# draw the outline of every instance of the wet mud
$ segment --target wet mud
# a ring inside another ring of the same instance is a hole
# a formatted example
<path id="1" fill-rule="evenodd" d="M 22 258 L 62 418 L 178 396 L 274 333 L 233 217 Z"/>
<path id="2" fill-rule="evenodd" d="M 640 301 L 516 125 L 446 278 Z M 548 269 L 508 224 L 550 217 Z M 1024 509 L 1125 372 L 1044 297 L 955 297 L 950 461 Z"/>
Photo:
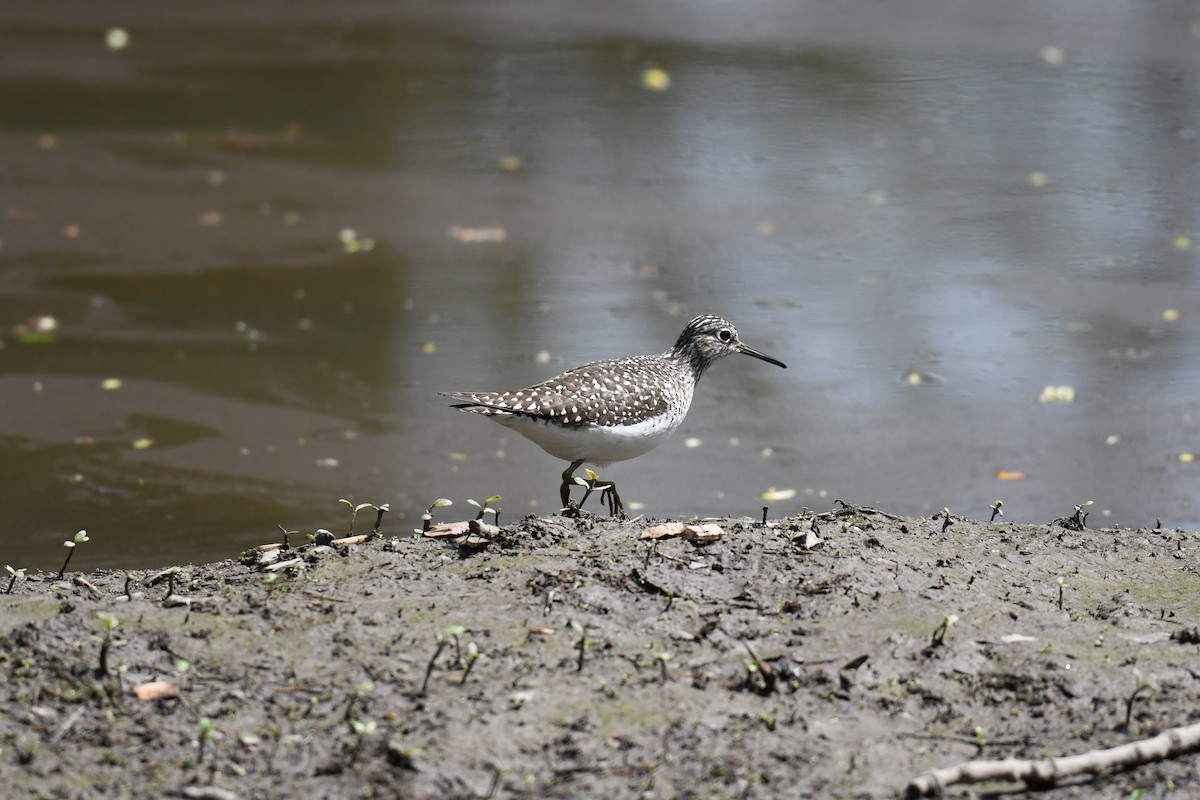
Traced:
<path id="1" fill-rule="evenodd" d="M 391 530 L 354 544 L 313 545 L 168 570 L 24 575 L 0 599 L 0 783 L 9 797 L 390 798 L 573 797 L 896 797 L 920 772 L 977 758 L 1044 758 L 1122 744 L 1196 721 L 1200 692 L 1195 626 L 1200 618 L 1200 541 L 1195 531 L 1101 529 L 899 517 L 841 505 L 817 518 L 705 520 L 704 536 L 643 539 L 642 531 L 660 522 L 529 517 L 469 539 Z M 1194 754 L 1040 793 L 1047 797 L 1185 797 L 1200 763 Z M 1015 785 L 981 784 L 969 796 L 1021 794 Z"/>

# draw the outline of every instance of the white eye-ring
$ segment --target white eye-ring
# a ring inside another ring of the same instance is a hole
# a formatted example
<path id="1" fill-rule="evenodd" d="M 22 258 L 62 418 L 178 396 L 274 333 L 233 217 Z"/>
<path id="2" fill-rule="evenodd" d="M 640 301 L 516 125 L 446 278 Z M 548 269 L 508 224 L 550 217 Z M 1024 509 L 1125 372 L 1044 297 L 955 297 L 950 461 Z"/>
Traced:
<path id="1" fill-rule="evenodd" d="M 716 334 L 719 340 L 724 343 L 730 343 L 733 339 L 733 334 L 731 330 L 727 329 L 722 329 Z"/>

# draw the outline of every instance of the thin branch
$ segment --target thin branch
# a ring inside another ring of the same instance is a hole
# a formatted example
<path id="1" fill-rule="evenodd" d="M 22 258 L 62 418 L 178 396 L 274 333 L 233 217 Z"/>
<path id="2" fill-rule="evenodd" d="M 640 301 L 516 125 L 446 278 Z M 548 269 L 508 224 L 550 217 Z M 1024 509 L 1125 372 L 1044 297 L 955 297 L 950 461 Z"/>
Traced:
<path id="1" fill-rule="evenodd" d="M 947 787 L 958 784 L 998 781 L 1021 782 L 1030 790 L 1051 789 L 1068 779 L 1083 775 L 1095 775 L 1119 769 L 1128 769 L 1200 750 L 1200 723 L 1167 730 L 1154 737 L 1103 750 L 1093 750 L 1082 754 L 1042 760 L 1005 759 L 1000 761 L 969 761 L 954 767 L 932 770 L 912 780 L 904 790 L 906 800 L 940 795 Z"/>

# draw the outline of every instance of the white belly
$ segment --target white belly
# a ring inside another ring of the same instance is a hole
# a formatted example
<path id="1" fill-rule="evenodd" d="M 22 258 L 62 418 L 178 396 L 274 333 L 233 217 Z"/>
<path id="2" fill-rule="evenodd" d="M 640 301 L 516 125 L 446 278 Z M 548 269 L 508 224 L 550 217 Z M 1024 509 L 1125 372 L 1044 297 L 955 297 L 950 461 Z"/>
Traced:
<path id="1" fill-rule="evenodd" d="M 545 422 L 527 417 L 507 414 L 494 414 L 489 418 L 521 434 L 535 443 L 548 453 L 560 459 L 573 462 L 580 459 L 602 467 L 612 462 L 634 458 L 655 448 L 677 428 L 683 418 L 666 414 L 631 425 L 615 427 L 603 427 L 595 425 L 567 428 L 555 422 Z"/>

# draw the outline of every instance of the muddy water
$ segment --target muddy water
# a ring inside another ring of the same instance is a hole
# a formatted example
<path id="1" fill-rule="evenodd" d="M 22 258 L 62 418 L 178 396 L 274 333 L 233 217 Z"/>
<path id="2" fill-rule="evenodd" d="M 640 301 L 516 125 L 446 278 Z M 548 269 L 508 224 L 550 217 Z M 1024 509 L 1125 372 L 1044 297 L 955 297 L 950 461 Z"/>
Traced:
<path id="1" fill-rule="evenodd" d="M 1047 521 L 1093 499 L 1092 523 L 1200 525 L 1196 465 L 1180 458 L 1200 449 L 1200 295 L 1196 290 L 1199 23 L 1168 8 L 1120 2 L 1082 16 L 1040 8 L 928 5 L 924 16 L 869 3 L 848 11 L 753 4 L 739 16 L 667 5 L 629 15 L 601 5 L 570 17 L 543 3 L 463 4 L 452 13 L 420 4 L 206 4 L 202 9 L 133 5 L 118 18 L 85 2 L 0 9 L 0 463 L 5 479 L 0 561 L 56 569 L 66 535 L 85 527 L 94 539 L 75 555 L 78 566 L 154 565 L 229 555 L 287 528 L 346 527 L 338 498 L 392 505 L 391 528 L 409 528 L 432 499 L 501 496 L 504 516 L 554 509 L 559 463 L 500 427 L 447 410 L 434 390 L 516 388 L 590 359 L 665 349 L 691 314 L 716 311 L 734 319 L 748 343 L 790 364 L 786 372 L 747 358 L 720 363 L 705 380 L 685 426 L 656 452 L 606 471 L 648 515 L 756 513 L 768 488 L 796 491 L 770 503 L 774 515 L 827 506 L 838 496 L 916 515 L 944 507 L 977 517 L 997 498 L 1015 520 Z M 117 26 L 130 38 L 115 50 L 105 36 Z"/>

